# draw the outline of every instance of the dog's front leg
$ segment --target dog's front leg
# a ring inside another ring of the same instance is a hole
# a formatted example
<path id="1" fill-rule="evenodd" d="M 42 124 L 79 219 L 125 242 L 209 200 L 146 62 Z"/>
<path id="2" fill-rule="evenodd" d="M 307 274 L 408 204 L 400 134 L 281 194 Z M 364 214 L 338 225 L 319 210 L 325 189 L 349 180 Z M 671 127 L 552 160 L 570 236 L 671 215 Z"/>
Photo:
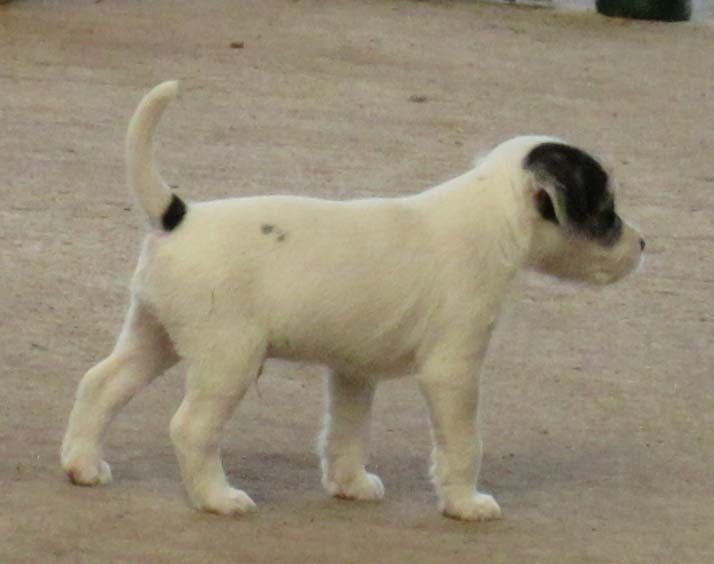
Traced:
<path id="1" fill-rule="evenodd" d="M 444 515 L 465 520 L 488 520 L 500 517 L 500 508 L 492 496 L 478 492 L 476 488 L 480 467 L 482 450 L 477 412 L 479 383 L 478 373 L 486 345 L 485 341 L 477 353 L 463 354 L 448 347 L 433 352 L 422 365 L 417 377 L 429 407 L 434 445 L 432 456 L 432 476 L 440 502 L 440 509 Z"/>
<path id="2" fill-rule="evenodd" d="M 377 475 L 366 472 L 368 431 L 370 411 L 376 384 L 360 377 L 350 377 L 337 373 L 329 373 L 326 394 L 327 410 L 319 442 L 322 470 L 322 483 L 327 492 L 336 497 L 346 499 L 369 500 L 378 500 L 383 498 L 384 490 L 381 480 Z"/>

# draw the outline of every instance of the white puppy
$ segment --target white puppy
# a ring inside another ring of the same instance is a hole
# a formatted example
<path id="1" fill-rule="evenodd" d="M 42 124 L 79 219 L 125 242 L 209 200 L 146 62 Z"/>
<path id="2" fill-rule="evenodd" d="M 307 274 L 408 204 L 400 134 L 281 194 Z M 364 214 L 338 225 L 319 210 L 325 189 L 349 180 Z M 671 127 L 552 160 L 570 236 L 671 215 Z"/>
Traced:
<path id="1" fill-rule="evenodd" d="M 102 458 L 101 442 L 111 420 L 131 397 L 181 358 L 189 362 L 186 397 L 171 422 L 170 431 L 190 500 L 198 509 L 232 515 L 255 508 L 248 494 L 229 485 L 220 461 L 219 440 L 221 430 L 268 357 L 319 362 L 329 366 L 327 409 L 320 444 L 324 488 L 333 496 L 370 501 L 384 497 L 380 478 L 366 471 L 369 410 L 379 379 L 415 373 L 427 401 L 433 429 L 433 479 L 444 515 L 470 520 L 497 518 L 501 509 L 492 497 L 476 490 L 481 454 L 477 411 L 480 367 L 508 284 L 518 270 L 526 267 L 567 279 L 603 284 L 621 279 L 639 264 L 645 241 L 616 215 L 607 175 L 591 156 L 554 138 L 521 136 L 499 145 L 471 171 L 423 193 L 399 198 L 379 198 L 340 202 L 288 196 L 255 197 L 186 204 L 167 187 L 152 163 L 152 137 L 162 112 L 178 91 L 176 81 L 157 85 L 141 102 L 127 130 L 128 181 L 151 224 L 131 285 L 131 305 L 113 354 L 88 371 L 80 384 L 62 448 L 62 465 L 74 484 L 106 484 L 111 478 L 110 468 Z"/>

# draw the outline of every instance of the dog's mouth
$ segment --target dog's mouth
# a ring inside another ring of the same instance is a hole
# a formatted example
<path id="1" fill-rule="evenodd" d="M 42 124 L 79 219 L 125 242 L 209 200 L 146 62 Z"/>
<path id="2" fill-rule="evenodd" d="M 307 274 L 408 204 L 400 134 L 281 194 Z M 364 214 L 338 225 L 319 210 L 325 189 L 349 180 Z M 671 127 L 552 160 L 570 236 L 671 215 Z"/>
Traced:
<path id="1" fill-rule="evenodd" d="M 598 269 L 593 273 L 592 278 L 593 282 L 598 285 L 607 285 L 615 283 L 632 274 L 640 270 L 644 262 L 644 254 L 640 253 L 636 256 L 624 255 L 620 257 L 612 264 L 612 268 L 608 269 Z"/>

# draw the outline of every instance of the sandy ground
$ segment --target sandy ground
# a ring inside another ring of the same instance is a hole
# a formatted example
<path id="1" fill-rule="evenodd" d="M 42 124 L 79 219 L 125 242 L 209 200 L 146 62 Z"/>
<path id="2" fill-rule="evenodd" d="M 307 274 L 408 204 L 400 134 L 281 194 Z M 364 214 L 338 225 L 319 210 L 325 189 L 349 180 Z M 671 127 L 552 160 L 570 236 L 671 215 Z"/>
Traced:
<path id="1" fill-rule="evenodd" d="M 0 520 L 0 562 L 280 562 L 703 563 L 714 562 L 714 428 L 713 367 L 714 229 L 714 27 L 705 23 L 671 25 L 610 20 L 594 15 L 464 2 L 354 1 L 40 1 L 20 0 L 0 8 Z M 388 496 L 382 504 L 357 504 L 329 499 L 321 490 L 313 444 L 319 424 L 322 374 L 317 367 L 272 364 L 231 422 L 225 435 L 225 463 L 232 480 L 255 497 L 261 512 L 249 518 L 227 519 L 194 512 L 185 503 L 166 426 L 181 397 L 182 369 L 175 369 L 133 402 L 116 421 L 106 443 L 116 482 L 99 490 L 70 486 L 58 467 L 58 448 L 77 382 L 84 371 L 110 350 L 124 311 L 127 286 L 143 225 L 124 188 L 122 146 L 127 119 L 144 90 L 167 78 L 183 79 L 183 96 L 166 117 L 160 134 L 163 168 L 180 193 L 194 199 L 278 192 L 341 198 L 414 192 L 462 172 L 477 151 L 519 132 L 546 132 L 569 138 L 603 155 L 620 178 L 620 209 L 641 226 L 648 240 L 648 261 L 639 275 L 604 291 L 565 287 L 530 279 L 520 281 L 494 341 L 484 375 L 482 413 L 486 449 L 481 484 L 503 504 L 504 520 L 486 524 L 464 524 L 439 517 L 427 475 L 429 439 L 424 405 L 411 379 L 383 384 L 377 398 L 372 465 L 385 481 Z"/>

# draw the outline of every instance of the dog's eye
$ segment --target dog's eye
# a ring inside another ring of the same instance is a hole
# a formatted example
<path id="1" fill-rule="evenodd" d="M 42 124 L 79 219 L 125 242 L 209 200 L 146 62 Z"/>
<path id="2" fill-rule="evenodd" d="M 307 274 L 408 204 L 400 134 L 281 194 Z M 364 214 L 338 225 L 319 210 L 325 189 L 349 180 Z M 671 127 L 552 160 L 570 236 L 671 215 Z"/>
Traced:
<path id="1" fill-rule="evenodd" d="M 609 209 L 602 213 L 599 220 L 600 225 L 604 230 L 608 230 L 612 228 L 615 224 L 617 217 L 613 209 Z"/>
<path id="2" fill-rule="evenodd" d="M 614 241 L 618 238 L 621 231 L 622 223 L 619 217 L 614 210 L 614 207 L 601 212 L 596 217 L 590 228 L 591 235 L 598 239 L 605 239 L 609 241 Z"/>

